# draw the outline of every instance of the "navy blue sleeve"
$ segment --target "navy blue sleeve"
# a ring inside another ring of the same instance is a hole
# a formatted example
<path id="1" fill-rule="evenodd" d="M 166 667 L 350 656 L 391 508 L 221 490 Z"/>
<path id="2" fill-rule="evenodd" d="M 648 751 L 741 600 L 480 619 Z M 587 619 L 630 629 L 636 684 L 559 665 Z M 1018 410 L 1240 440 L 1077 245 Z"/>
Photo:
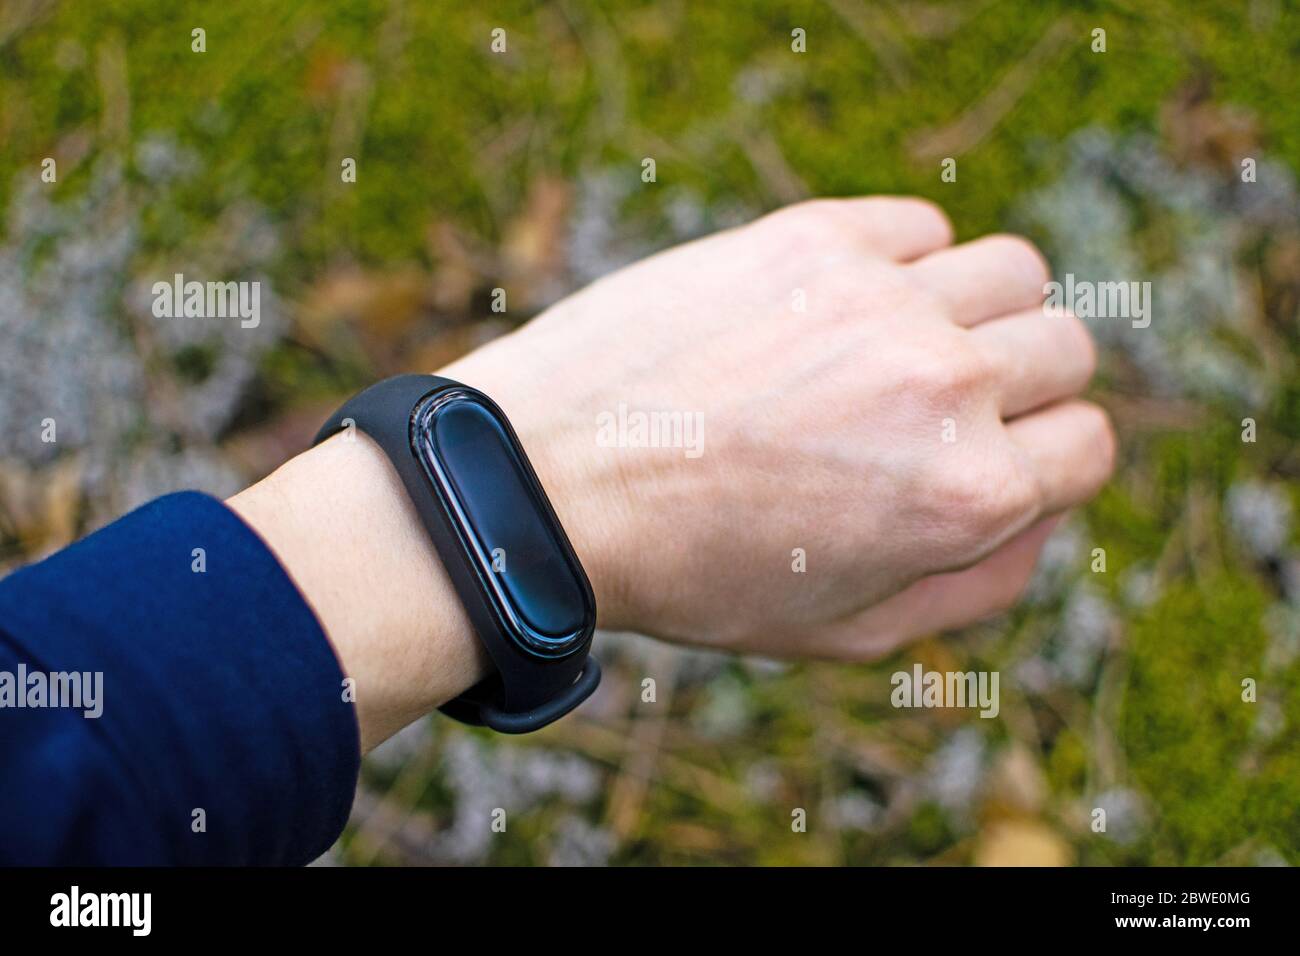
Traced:
<path id="1" fill-rule="evenodd" d="M 269 549 L 232 511 L 210 496 L 189 492 L 163 497 L 35 565 L 16 571 L 0 582 L 0 864 L 304 864 L 324 852 L 342 831 L 352 802 L 360 762 L 358 725 L 336 657 L 312 611 Z"/>

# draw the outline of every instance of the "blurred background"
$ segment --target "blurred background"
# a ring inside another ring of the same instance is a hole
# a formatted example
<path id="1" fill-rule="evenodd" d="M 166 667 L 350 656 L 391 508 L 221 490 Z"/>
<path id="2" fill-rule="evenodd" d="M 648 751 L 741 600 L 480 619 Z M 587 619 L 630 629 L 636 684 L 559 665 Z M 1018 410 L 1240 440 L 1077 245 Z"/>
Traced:
<path id="1" fill-rule="evenodd" d="M 322 863 L 593 864 L 1276 864 L 1300 862 L 1300 555 L 1293 517 L 1300 487 L 1300 381 L 1296 374 L 1300 296 L 1300 12 L 1282 0 L 1080 3 L 968 0 L 472 3 L 364 0 L 267 3 L 4 0 L 0 27 L 0 571 L 45 554 L 156 495 L 188 486 L 229 495 L 299 451 L 338 399 L 384 374 L 434 368 L 522 322 L 585 282 L 649 252 L 816 194 L 916 193 L 945 205 L 964 240 L 992 230 L 1020 230 L 1049 252 L 1058 277 L 1152 281 L 1152 326 L 1098 321 L 1104 352 L 1095 397 L 1113 413 L 1123 444 L 1118 478 L 1052 539 L 1025 605 L 999 621 L 924 642 L 874 666 L 788 665 L 681 650 L 631 635 L 598 635 L 607 680 L 581 713 L 527 739 L 505 739 L 433 718 L 409 727 L 366 760 L 350 827 Z M 190 278 L 261 281 L 262 324 L 154 319 L 150 286 L 179 272 Z M 889 675 L 919 662 L 928 669 L 999 671 L 1002 713 L 893 710 Z M 493 835 L 486 823 L 495 807 L 510 807 L 508 835 Z M 658 680 L 658 706 L 639 704 L 645 674 Z M 56 419 L 58 444 L 41 443 L 35 423 Z M 492 312 L 492 289 L 507 289 L 509 312 Z M 793 809 L 807 810 L 807 833 L 792 832 Z M 957 182 L 939 177 L 947 157 L 957 159 Z M 56 160 L 57 181 L 41 181 L 44 159 Z M 644 158 L 656 160 L 656 182 L 642 182 Z"/>

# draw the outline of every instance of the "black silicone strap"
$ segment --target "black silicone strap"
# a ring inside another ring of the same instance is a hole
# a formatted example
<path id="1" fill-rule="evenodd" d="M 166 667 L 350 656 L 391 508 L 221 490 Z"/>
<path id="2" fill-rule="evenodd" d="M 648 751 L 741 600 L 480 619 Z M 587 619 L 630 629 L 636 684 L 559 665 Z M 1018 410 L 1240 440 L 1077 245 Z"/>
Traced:
<path id="1" fill-rule="evenodd" d="M 403 375 L 381 381 L 350 399 L 327 420 L 313 440 L 313 446 L 350 425 L 370 436 L 387 456 L 401 479 L 457 591 L 478 636 L 498 672 L 441 708 L 446 715 L 466 723 L 487 726 L 504 733 L 523 733 L 533 731 L 567 714 L 596 690 L 601 674 L 598 662 L 588 654 L 590 638 L 562 658 L 545 660 L 520 649 L 501 629 L 481 582 L 420 462 L 413 445 L 413 420 L 416 410 L 430 395 L 448 388 L 467 389 L 459 383 L 432 375 Z M 511 441 L 520 444 L 502 413 Z M 496 410 L 488 398 L 475 391 L 475 395 Z"/>

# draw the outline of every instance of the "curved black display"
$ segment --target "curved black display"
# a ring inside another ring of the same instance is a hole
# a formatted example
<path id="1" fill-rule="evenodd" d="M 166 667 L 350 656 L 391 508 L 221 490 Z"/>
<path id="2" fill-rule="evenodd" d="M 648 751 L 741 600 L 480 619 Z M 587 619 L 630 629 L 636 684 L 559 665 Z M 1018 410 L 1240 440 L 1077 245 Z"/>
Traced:
<path id="1" fill-rule="evenodd" d="M 582 642 L 594 625 L 594 604 L 580 567 L 542 489 L 502 416 L 476 393 L 466 389 L 452 389 L 432 396 L 416 412 L 413 444 L 428 475 L 507 632 L 526 649 L 546 655 L 562 654 Z"/>

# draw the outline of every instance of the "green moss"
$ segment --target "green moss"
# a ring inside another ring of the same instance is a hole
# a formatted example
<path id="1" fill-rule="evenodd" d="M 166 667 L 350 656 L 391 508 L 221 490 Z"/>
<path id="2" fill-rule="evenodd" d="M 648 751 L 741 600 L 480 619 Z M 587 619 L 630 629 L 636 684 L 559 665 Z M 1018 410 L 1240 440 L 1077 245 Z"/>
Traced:
<path id="1" fill-rule="evenodd" d="M 1129 642 L 1131 665 L 1120 723 L 1120 735 L 1133 777 L 1155 804 L 1155 836 L 1168 862 L 1203 864 L 1214 862 L 1248 839 L 1258 839 L 1294 855 L 1300 812 L 1300 745 L 1292 733 L 1273 746 L 1260 743 L 1253 731 L 1262 703 L 1243 703 L 1243 678 L 1259 681 L 1261 695 L 1277 691 L 1278 685 L 1262 680 L 1262 655 L 1267 640 L 1259 621 L 1266 601 L 1258 586 L 1247 578 L 1225 575 L 1198 587 L 1181 583 L 1131 624 Z M 1296 715 L 1294 686 L 1285 686 L 1292 721 Z"/>
<path id="2" fill-rule="evenodd" d="M 942 809 L 935 804 L 927 802 L 922 804 L 909 820 L 907 835 L 908 847 L 919 857 L 926 857 L 935 854 L 948 845 L 953 837 Z"/>
<path id="3" fill-rule="evenodd" d="M 1066 730 L 1057 735 L 1049 751 L 1046 768 L 1049 781 L 1054 790 L 1063 793 L 1074 793 L 1081 792 L 1087 783 L 1088 763 L 1088 750 L 1086 744 L 1076 733 Z"/>

